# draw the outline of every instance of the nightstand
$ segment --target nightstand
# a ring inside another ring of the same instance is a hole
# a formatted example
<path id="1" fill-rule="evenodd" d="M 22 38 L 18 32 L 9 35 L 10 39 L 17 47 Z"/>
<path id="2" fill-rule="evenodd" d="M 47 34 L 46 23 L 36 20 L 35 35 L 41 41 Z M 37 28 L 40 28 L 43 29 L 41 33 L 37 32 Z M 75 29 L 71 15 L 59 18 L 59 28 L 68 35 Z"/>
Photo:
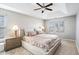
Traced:
<path id="1" fill-rule="evenodd" d="M 7 51 L 18 47 L 22 46 L 21 39 L 22 41 L 22 37 L 17 37 L 19 38 L 12 38 L 6 39 L 5 44 L 4 50 Z"/>

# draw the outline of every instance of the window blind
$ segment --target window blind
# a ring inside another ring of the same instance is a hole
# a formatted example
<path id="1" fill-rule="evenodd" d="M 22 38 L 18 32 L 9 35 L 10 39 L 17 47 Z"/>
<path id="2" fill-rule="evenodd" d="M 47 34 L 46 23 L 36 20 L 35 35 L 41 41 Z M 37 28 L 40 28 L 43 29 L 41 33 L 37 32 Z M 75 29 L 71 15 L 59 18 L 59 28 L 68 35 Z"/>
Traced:
<path id="1" fill-rule="evenodd" d="M 4 32 L 5 28 L 4 23 L 4 16 L 0 16 L 0 39 L 4 38 Z"/>

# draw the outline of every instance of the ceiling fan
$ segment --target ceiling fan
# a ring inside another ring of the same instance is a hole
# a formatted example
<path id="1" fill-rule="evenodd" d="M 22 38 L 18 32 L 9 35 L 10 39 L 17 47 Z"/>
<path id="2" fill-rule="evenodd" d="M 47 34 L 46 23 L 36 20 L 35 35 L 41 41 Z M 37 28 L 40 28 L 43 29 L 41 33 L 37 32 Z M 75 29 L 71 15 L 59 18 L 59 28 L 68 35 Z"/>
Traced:
<path id="1" fill-rule="evenodd" d="M 47 5 L 46 6 L 44 2 L 42 6 L 40 3 L 35 3 L 39 6 L 41 7 L 33 10 L 38 10 L 42 9 L 42 13 L 44 13 L 45 10 L 54 11 L 51 9 L 47 7 L 49 7 L 53 5 L 53 3 L 50 3 Z"/>

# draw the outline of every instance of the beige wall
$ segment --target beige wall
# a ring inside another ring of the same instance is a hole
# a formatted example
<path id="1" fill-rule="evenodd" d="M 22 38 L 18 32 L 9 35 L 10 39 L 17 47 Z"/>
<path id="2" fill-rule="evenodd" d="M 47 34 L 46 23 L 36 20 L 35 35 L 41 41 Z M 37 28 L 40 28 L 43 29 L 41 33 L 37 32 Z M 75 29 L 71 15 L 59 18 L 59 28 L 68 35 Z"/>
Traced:
<path id="1" fill-rule="evenodd" d="M 26 31 L 33 31 L 35 27 L 42 25 L 43 25 L 43 20 L 36 18 L 30 16 L 24 15 L 10 11 L 4 10 L 0 10 L 1 14 L 0 15 L 4 15 L 5 16 L 6 24 L 6 34 L 10 32 L 11 31 L 13 26 L 16 25 L 20 28 L 26 29 L 24 30 Z M 3 13 L 3 11 L 4 11 L 4 12 Z"/>
<path id="2" fill-rule="evenodd" d="M 47 28 L 47 32 L 50 33 L 59 35 L 61 38 L 68 39 L 75 39 L 76 33 L 75 35 L 76 31 L 76 16 L 70 16 L 66 17 L 58 18 L 55 19 L 51 19 L 46 22 Z M 64 32 L 49 32 L 49 30 L 50 22 L 59 21 L 59 20 L 62 21 L 64 21 Z"/>
<path id="3" fill-rule="evenodd" d="M 78 49 L 78 53 L 79 51 L 79 11 L 76 17 L 76 45 Z"/>

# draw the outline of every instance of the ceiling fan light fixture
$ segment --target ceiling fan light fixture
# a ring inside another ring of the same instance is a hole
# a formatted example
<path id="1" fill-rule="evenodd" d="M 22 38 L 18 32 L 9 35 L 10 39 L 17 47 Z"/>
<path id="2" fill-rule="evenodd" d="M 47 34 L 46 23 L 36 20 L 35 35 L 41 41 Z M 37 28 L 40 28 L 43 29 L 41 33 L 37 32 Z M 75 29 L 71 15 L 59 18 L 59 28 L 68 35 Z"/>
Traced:
<path id="1" fill-rule="evenodd" d="M 43 13 L 44 13 L 43 9 L 42 12 Z"/>
<path id="2" fill-rule="evenodd" d="M 54 5 L 52 4 L 54 3 L 50 3 L 47 5 L 46 6 L 44 2 L 43 5 L 42 5 L 38 3 L 35 3 L 39 6 L 41 7 L 33 10 L 38 10 L 42 9 L 42 13 L 44 13 L 45 10 L 51 11 L 53 10 L 47 7 Z"/>

